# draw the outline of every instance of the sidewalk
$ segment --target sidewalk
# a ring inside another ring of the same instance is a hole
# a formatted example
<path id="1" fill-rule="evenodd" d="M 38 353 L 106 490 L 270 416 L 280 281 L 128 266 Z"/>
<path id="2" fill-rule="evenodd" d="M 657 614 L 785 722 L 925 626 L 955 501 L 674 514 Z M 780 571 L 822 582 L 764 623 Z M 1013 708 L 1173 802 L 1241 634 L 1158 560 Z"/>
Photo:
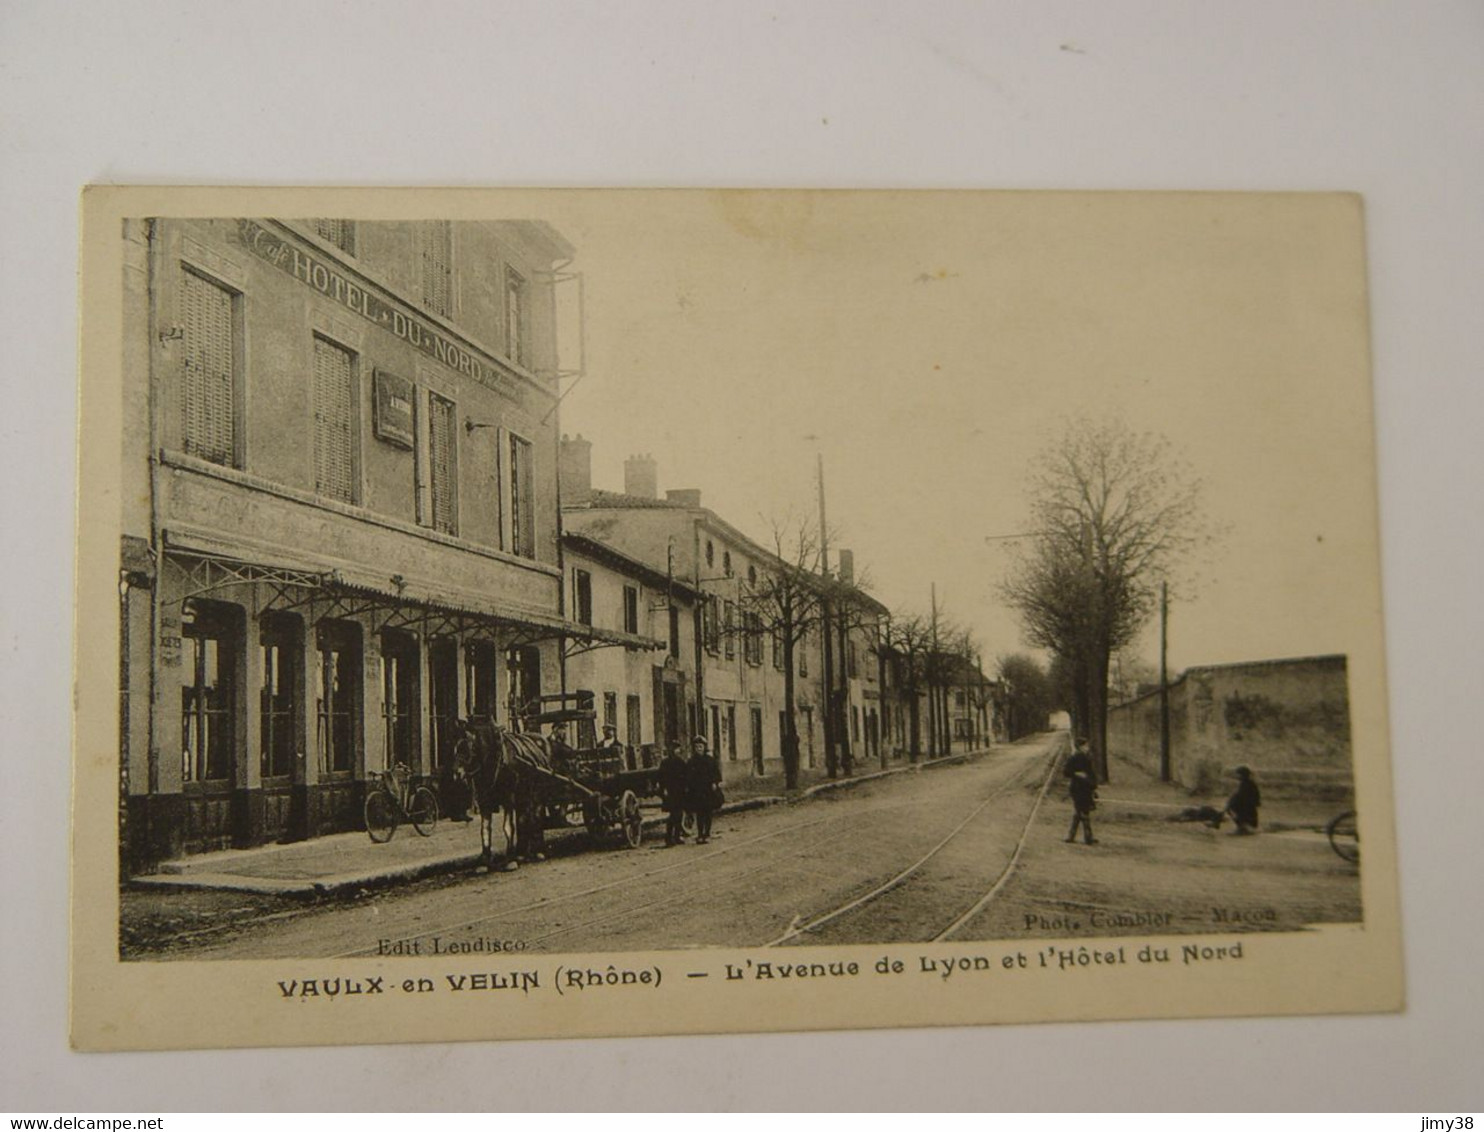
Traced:
<path id="1" fill-rule="evenodd" d="M 399 827 L 391 841 L 376 845 L 363 831 L 340 833 L 298 842 L 200 854 L 161 863 L 158 873 L 129 878 L 131 887 L 150 889 L 208 889 L 293 897 L 321 897 L 475 868 L 481 859 L 479 821 L 455 822 L 442 819 L 431 837 L 421 837 L 409 826 Z M 792 796 L 785 796 L 781 775 L 732 783 L 727 788 L 730 800 L 719 812 L 726 814 L 807 799 L 819 794 L 939 764 L 958 762 L 987 752 L 976 751 L 913 764 L 899 762 L 883 772 L 876 766 L 857 765 L 857 773 L 847 779 L 815 780 Z M 584 829 L 548 830 L 548 843 L 577 850 L 574 838 L 588 839 Z M 647 806 L 644 826 L 648 833 L 664 824 L 664 815 Z M 503 832 L 495 831 L 496 849 L 504 849 Z"/>
<path id="2" fill-rule="evenodd" d="M 1182 810 L 1208 805 L 1220 810 L 1237 784 L 1235 777 L 1211 793 L 1193 794 L 1180 784 L 1163 782 L 1136 765 L 1115 757 L 1110 762 L 1110 782 L 1099 787 L 1098 805 L 1105 817 L 1116 817 L 1122 820 L 1175 820 Z M 1332 801 L 1274 797 L 1266 796 L 1260 809 L 1261 829 L 1268 833 L 1308 831 L 1322 834 L 1328 822 L 1345 807 Z"/>

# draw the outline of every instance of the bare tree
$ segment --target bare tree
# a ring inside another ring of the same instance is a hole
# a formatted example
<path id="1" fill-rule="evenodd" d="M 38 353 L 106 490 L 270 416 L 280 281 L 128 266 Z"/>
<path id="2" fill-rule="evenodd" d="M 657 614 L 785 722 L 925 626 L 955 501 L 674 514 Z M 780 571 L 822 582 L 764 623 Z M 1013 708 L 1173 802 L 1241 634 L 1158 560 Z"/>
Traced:
<path id="1" fill-rule="evenodd" d="M 926 678 L 927 660 L 931 639 L 930 627 L 921 615 L 905 613 L 892 616 L 885 624 L 882 636 L 882 646 L 896 659 L 895 670 L 907 712 L 907 733 L 909 761 L 916 762 L 922 754 L 920 709 L 922 692 Z"/>
<path id="2" fill-rule="evenodd" d="M 1164 438 L 1134 432 L 1120 424 L 1076 420 L 1034 466 L 1029 497 L 1034 533 L 1001 589 L 1006 600 L 1020 612 L 1028 642 L 1047 649 L 1063 659 L 1071 674 L 1073 728 L 1088 739 L 1100 777 L 1107 780 L 1106 726 L 1110 655 L 1131 641 L 1157 606 L 1158 586 L 1208 534 L 1200 508 L 1201 486 Z"/>
<path id="3" fill-rule="evenodd" d="M 813 634 L 823 631 L 825 590 L 820 577 L 820 547 L 815 529 L 806 523 L 772 522 L 774 561 L 758 571 L 757 577 L 744 585 L 741 594 L 742 624 L 731 631 L 769 638 L 780 651 L 784 678 L 784 716 L 783 755 L 786 789 L 793 790 L 799 786 L 800 750 L 796 719 L 796 661 L 798 650 Z"/>

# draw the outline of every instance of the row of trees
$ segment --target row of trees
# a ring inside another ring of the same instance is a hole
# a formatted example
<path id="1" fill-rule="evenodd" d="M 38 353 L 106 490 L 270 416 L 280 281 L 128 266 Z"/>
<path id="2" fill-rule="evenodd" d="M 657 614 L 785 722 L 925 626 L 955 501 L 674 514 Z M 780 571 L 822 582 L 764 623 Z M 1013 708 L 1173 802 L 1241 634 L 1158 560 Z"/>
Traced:
<path id="1" fill-rule="evenodd" d="M 1202 485 L 1164 438 L 1133 431 L 1119 423 L 1098 422 L 1074 420 L 1033 467 L 1029 496 L 1032 527 L 1000 592 L 1019 613 L 1028 644 L 1048 650 L 1053 659 L 1049 682 L 1065 688 L 1075 733 L 1087 739 L 1100 777 L 1108 779 L 1106 729 L 1112 657 L 1131 643 L 1158 607 L 1161 585 L 1175 586 L 1177 571 L 1211 536 L 1201 511 Z"/>
<path id="2" fill-rule="evenodd" d="M 969 631 L 945 619 L 934 602 L 931 614 L 888 615 L 869 595 L 869 579 L 863 576 L 846 581 L 827 570 L 825 547 L 815 526 L 805 521 L 772 524 L 773 564 L 743 586 L 740 597 L 742 631 L 763 632 L 779 652 L 784 681 L 783 761 L 787 788 L 797 788 L 800 766 L 800 740 L 797 728 L 797 662 L 805 642 L 822 641 L 826 665 L 823 721 L 827 775 L 852 775 L 856 761 L 848 725 L 848 692 L 844 676 L 851 639 L 869 641 L 868 655 L 860 660 L 878 666 L 878 687 L 887 687 L 889 667 L 902 695 L 895 705 L 906 712 L 905 728 L 908 753 L 913 762 L 923 755 L 926 735 L 929 755 L 948 754 L 950 739 L 949 712 L 951 690 L 963 689 L 975 711 L 991 709 L 989 681 L 964 679 L 966 671 L 981 672 L 978 645 Z M 884 763 L 889 743 L 887 734 L 880 734 L 878 746 Z"/>

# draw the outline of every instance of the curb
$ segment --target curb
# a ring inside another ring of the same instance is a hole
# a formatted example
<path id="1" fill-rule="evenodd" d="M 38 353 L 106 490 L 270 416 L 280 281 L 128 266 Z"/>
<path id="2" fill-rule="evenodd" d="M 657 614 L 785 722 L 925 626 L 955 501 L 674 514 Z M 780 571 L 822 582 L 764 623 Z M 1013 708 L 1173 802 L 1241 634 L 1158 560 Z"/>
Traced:
<path id="1" fill-rule="evenodd" d="M 473 868 L 483 859 L 480 852 L 462 852 L 457 855 L 414 862 L 369 872 L 352 872 L 316 879 L 287 879 L 224 873 L 163 872 L 129 878 L 128 885 L 139 888 L 232 891 L 265 895 L 305 898 L 328 897 Z M 991 752 L 994 748 L 985 748 L 865 774 L 817 783 L 793 796 L 769 795 L 746 798 L 722 805 L 717 814 L 736 814 L 775 806 L 796 804 L 832 792 L 894 776 L 965 761 Z M 643 819 L 645 829 L 663 827 L 666 819 L 661 815 Z"/>

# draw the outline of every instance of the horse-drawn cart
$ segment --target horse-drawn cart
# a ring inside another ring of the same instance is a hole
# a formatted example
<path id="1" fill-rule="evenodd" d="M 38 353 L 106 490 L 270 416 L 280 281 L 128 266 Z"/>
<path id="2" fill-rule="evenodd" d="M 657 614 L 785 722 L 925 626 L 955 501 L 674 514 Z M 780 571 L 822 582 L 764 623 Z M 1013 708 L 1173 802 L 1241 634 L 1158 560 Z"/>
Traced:
<path id="1" fill-rule="evenodd" d="M 575 824 L 577 818 L 593 838 L 601 837 L 616 829 L 629 848 L 638 848 L 642 839 L 641 799 L 654 793 L 654 772 L 650 770 L 628 770 L 620 752 L 601 749 L 587 750 L 553 750 L 550 770 L 533 767 L 532 784 L 547 817 L 548 828 Z"/>
<path id="2" fill-rule="evenodd" d="M 486 862 L 493 858 L 493 814 L 504 813 L 508 851 L 527 859 L 539 858 L 544 829 L 582 826 L 596 838 L 617 830 L 623 844 L 636 849 L 642 841 L 642 799 L 658 792 L 654 769 L 627 769 L 622 751 L 603 749 L 578 750 L 531 731 L 509 731 L 496 727 L 488 719 L 469 723 L 458 746 L 458 774 L 472 785 L 481 818 L 481 839 Z M 590 708 L 526 714 L 523 721 L 529 725 L 591 720 Z"/>

